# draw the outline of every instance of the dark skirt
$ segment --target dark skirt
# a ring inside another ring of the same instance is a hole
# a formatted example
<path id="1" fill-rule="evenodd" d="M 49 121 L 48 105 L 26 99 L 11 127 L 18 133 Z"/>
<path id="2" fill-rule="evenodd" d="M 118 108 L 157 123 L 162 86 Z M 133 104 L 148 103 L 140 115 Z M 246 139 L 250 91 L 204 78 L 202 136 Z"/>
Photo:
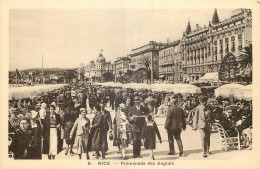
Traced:
<path id="1" fill-rule="evenodd" d="M 74 133 L 72 139 L 70 139 L 70 133 L 72 129 L 74 124 L 71 122 L 66 122 L 64 128 L 64 137 L 66 144 L 74 144 L 75 140 L 76 133 Z"/>

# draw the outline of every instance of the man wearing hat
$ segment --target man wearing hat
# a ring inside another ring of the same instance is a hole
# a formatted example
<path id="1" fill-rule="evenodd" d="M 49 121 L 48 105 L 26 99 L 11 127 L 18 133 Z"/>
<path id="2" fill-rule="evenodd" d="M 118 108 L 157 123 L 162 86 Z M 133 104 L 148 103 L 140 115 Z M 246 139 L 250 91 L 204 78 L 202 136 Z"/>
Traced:
<path id="1" fill-rule="evenodd" d="M 20 109 L 18 108 L 14 108 L 12 111 L 12 113 L 10 117 L 10 121 L 9 119 L 11 125 L 16 129 L 20 128 L 19 127 L 19 120 L 24 117 L 20 112 Z"/>
<path id="2" fill-rule="evenodd" d="M 200 99 L 200 103 L 197 107 L 194 115 L 193 122 L 194 130 L 196 131 L 198 127 L 200 133 L 201 141 L 203 152 L 203 157 L 205 158 L 212 153 L 209 152 L 210 144 L 210 139 L 212 123 L 212 114 L 211 110 L 207 105 L 207 97 L 203 97 L 201 98 Z"/>
<path id="3" fill-rule="evenodd" d="M 133 135 L 133 157 L 136 158 L 141 158 L 140 153 L 141 155 L 141 134 L 143 127 L 143 126 L 145 122 L 145 117 L 146 113 L 141 111 L 140 103 L 141 101 L 139 96 L 135 96 L 134 99 L 134 106 L 129 109 L 128 119 L 131 125 L 131 127 Z"/>
<path id="4" fill-rule="evenodd" d="M 40 117 L 39 113 L 33 110 L 31 111 L 30 112 L 31 116 L 29 117 L 31 124 L 31 129 L 33 133 L 33 138 L 31 142 L 31 159 L 42 159 L 42 154 L 41 150 L 42 144 L 42 139 L 41 130 Z"/>

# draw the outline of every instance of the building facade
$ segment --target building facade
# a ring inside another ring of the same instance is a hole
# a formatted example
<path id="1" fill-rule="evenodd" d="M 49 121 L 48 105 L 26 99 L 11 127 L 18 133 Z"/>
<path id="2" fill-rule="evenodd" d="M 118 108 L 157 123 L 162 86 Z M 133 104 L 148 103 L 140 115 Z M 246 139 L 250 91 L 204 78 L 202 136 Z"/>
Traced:
<path id="1" fill-rule="evenodd" d="M 148 68 L 148 69 L 153 70 L 153 78 L 158 78 L 159 76 L 159 50 L 160 50 L 166 46 L 167 46 L 167 43 L 158 43 L 154 41 L 150 41 L 149 43 L 141 47 L 134 49 L 132 49 L 130 57 L 131 57 L 131 60 L 130 67 L 133 72 L 133 78 L 135 82 L 144 82 L 145 78 L 147 81 L 147 66 Z"/>
<path id="2" fill-rule="evenodd" d="M 246 45 L 252 41 L 252 13 L 250 9 L 240 9 L 234 10 L 230 18 L 220 22 L 216 8 L 211 21 L 207 26 L 200 27 L 199 25 L 196 25 L 196 28 L 192 30 L 189 21 L 185 32 L 184 32 L 182 40 L 181 45 L 183 72 L 183 81 L 193 82 L 197 82 L 200 77 L 209 72 L 218 72 L 221 62 L 223 58 L 228 52 L 232 52 L 237 57 L 241 51 Z"/>
<path id="3" fill-rule="evenodd" d="M 114 65 L 110 62 L 112 61 L 106 62 L 106 61 L 102 53 L 101 52 L 96 60 L 96 62 L 93 60 L 90 61 L 88 65 L 84 66 L 84 75 L 89 79 L 97 80 L 98 77 L 100 79 L 104 73 L 111 72 L 109 73 L 114 74 Z"/>
<path id="4" fill-rule="evenodd" d="M 167 81 L 174 83 L 180 82 L 182 78 L 181 75 L 181 69 L 182 71 L 181 65 L 181 61 L 180 44 L 180 40 L 173 42 L 168 44 L 168 46 L 164 48 L 159 51 L 159 77 L 164 80 Z"/>
<path id="5" fill-rule="evenodd" d="M 120 57 L 115 60 L 114 64 L 115 72 L 115 76 L 118 77 L 124 76 L 130 68 L 129 65 L 131 61 L 131 58 L 127 56 L 128 57 Z"/>

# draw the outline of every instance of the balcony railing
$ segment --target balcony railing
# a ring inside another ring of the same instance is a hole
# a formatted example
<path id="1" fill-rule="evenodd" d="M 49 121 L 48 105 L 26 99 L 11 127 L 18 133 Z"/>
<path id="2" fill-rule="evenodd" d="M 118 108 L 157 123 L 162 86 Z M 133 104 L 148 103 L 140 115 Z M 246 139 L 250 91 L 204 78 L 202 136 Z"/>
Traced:
<path id="1" fill-rule="evenodd" d="M 222 53 L 223 55 L 223 50 L 222 49 L 219 51 L 221 55 Z"/>
<path id="2" fill-rule="evenodd" d="M 233 53 L 235 51 L 235 47 L 232 47 L 231 50 Z"/>

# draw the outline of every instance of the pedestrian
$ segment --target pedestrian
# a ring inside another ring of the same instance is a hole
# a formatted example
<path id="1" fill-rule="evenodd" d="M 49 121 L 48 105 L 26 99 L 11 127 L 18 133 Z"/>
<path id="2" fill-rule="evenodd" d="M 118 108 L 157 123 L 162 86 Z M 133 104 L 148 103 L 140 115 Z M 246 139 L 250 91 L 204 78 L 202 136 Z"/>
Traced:
<path id="1" fill-rule="evenodd" d="M 199 129 L 201 140 L 202 147 L 203 153 L 203 157 L 205 158 L 212 153 L 209 151 L 210 147 L 210 139 L 212 123 L 211 118 L 211 110 L 207 108 L 207 99 L 206 97 L 202 97 L 200 100 L 200 103 L 196 108 L 193 120 L 194 125 L 193 125 L 195 132 L 198 128 Z"/>
<path id="2" fill-rule="evenodd" d="M 55 159 L 55 156 L 62 151 L 63 141 L 60 137 L 61 137 L 61 129 L 60 131 L 61 125 L 61 120 L 60 115 L 55 112 L 56 107 L 54 105 L 50 105 L 50 114 L 47 114 L 44 119 L 43 124 L 43 149 L 42 153 L 48 155 L 48 159 Z"/>
<path id="3" fill-rule="evenodd" d="M 141 100 L 139 96 L 135 96 L 134 101 L 135 102 L 134 106 L 130 108 L 129 112 L 128 119 L 131 125 L 131 127 L 133 134 L 133 158 L 142 158 L 140 154 L 141 154 L 141 137 L 143 126 L 145 121 L 145 117 L 146 113 L 141 111 L 141 105 L 140 107 Z"/>
<path id="4" fill-rule="evenodd" d="M 68 154 L 69 151 L 70 155 L 74 155 L 73 148 L 75 138 L 76 134 L 73 135 L 71 139 L 70 137 L 70 133 L 75 122 L 79 116 L 77 111 L 75 109 L 74 111 L 74 106 L 69 106 L 66 110 L 64 115 L 62 119 L 62 126 L 64 129 L 64 138 L 66 145 L 65 155 L 69 155 Z"/>
<path id="5" fill-rule="evenodd" d="M 103 142 L 105 144 L 101 146 L 104 147 L 104 151 L 107 152 L 108 150 L 108 146 L 107 137 L 108 133 L 112 134 L 113 129 L 112 124 L 112 120 L 109 110 L 108 112 L 105 108 L 106 103 L 105 105 L 104 100 L 101 100 L 100 104 L 101 108 L 101 112 L 103 116 L 104 133 L 103 138 Z"/>
<path id="6" fill-rule="evenodd" d="M 118 153 L 122 153 L 122 158 L 123 160 L 126 159 L 125 152 L 126 148 L 128 145 L 129 140 L 128 133 L 129 123 L 127 119 L 126 112 L 125 113 L 126 108 L 124 104 L 122 102 L 119 106 L 119 109 L 116 113 L 114 121 L 115 135 L 115 139 L 114 137 L 117 147 L 118 145 Z"/>
<path id="7" fill-rule="evenodd" d="M 75 122 L 72 129 L 70 133 L 70 139 L 72 140 L 74 136 L 75 132 L 76 134 L 76 138 L 77 152 L 79 159 L 81 159 L 83 153 L 86 153 L 86 158 L 89 159 L 90 159 L 87 146 L 88 146 L 89 133 L 90 125 L 90 120 L 86 117 L 87 113 L 86 109 L 85 108 L 81 108 L 80 111 L 80 115 Z"/>
<path id="8" fill-rule="evenodd" d="M 13 138 L 13 140 L 9 148 L 14 154 L 14 159 L 31 159 L 32 155 L 32 151 L 30 151 L 31 147 L 31 143 L 33 139 L 33 133 L 30 127 L 30 122 L 29 118 L 23 117 L 19 120 L 19 128 Z"/>
<path id="9" fill-rule="evenodd" d="M 175 99 L 171 102 L 173 102 L 172 108 L 171 106 L 168 111 L 166 120 L 165 125 L 165 129 L 167 130 L 169 146 L 170 153 L 169 151 L 168 155 L 175 155 L 174 142 L 174 138 L 175 138 L 179 148 L 179 155 L 180 157 L 183 156 L 183 146 L 181 138 L 181 133 L 183 128 L 184 131 L 186 128 L 186 124 L 184 111 L 181 107 L 177 106 L 178 101 Z"/>
<path id="10" fill-rule="evenodd" d="M 42 131 L 40 121 L 40 117 L 39 113 L 33 110 L 31 112 L 30 120 L 32 133 L 33 133 L 31 144 L 30 153 L 31 159 L 42 159 L 42 150 L 41 152 L 42 144 Z"/>
<path id="11" fill-rule="evenodd" d="M 97 159 L 101 157 L 102 154 L 102 159 L 105 159 L 105 149 L 104 145 L 105 145 L 103 141 L 104 141 L 105 128 L 104 125 L 103 115 L 101 112 L 101 107 L 98 103 L 94 108 L 95 115 L 93 119 L 91 128 L 90 132 L 88 148 L 92 151 L 93 151 L 97 152 L 93 155 L 95 155 Z M 101 154 L 100 156 L 100 152 L 101 150 Z"/>
<path id="12" fill-rule="evenodd" d="M 152 115 L 148 114 L 145 119 L 146 121 L 143 128 L 142 135 L 143 140 L 145 149 L 148 149 L 150 152 L 150 160 L 155 160 L 153 153 L 153 150 L 156 149 L 156 136 L 155 136 L 156 134 L 161 144 L 162 142 L 161 136 L 156 123 L 152 118 Z"/>

